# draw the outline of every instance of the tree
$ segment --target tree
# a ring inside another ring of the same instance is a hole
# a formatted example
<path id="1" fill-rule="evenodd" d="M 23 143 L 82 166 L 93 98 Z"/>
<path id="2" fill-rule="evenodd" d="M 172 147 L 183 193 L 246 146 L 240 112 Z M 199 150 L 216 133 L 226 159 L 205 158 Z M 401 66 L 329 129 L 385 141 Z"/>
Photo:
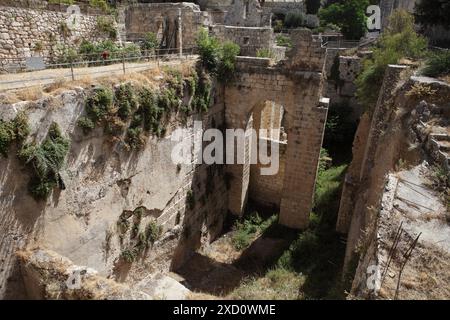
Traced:
<path id="1" fill-rule="evenodd" d="M 376 48 L 373 49 L 373 57 L 363 60 L 363 68 L 356 81 L 357 89 L 357 96 L 360 103 L 368 108 L 372 107 L 376 103 L 383 80 L 386 68 L 390 64 L 397 64 L 401 58 L 406 57 L 412 59 L 420 58 L 426 54 L 427 40 L 416 33 L 414 29 L 414 20 L 413 16 L 404 10 L 395 10 L 389 18 L 389 24 L 386 30 L 383 34 Z"/>
<path id="2" fill-rule="evenodd" d="M 209 36 L 207 29 L 201 29 L 197 36 L 197 45 L 200 57 L 202 64 L 205 69 L 212 74 L 217 74 L 219 65 L 221 58 L 221 45 L 217 38 Z"/>
<path id="3" fill-rule="evenodd" d="M 216 76 L 220 81 L 225 82 L 230 81 L 234 74 L 236 58 L 240 51 L 240 48 L 237 44 L 227 41 L 222 44 L 217 38 L 209 35 L 207 29 L 201 29 L 197 36 L 197 44 L 201 62 L 203 67 L 212 75 Z"/>
<path id="4" fill-rule="evenodd" d="M 308 15 L 309 14 L 317 14 L 320 8 L 321 4 L 321 0 L 306 0 L 306 6 Z"/>
<path id="5" fill-rule="evenodd" d="M 300 27 L 303 25 L 306 19 L 304 13 L 297 11 L 292 11 L 294 12 L 289 12 L 286 16 L 284 22 L 284 26 L 289 29 L 292 29 Z"/>
<path id="6" fill-rule="evenodd" d="M 345 38 L 351 40 L 358 40 L 365 35 L 367 28 L 367 18 L 365 14 L 367 8 L 369 4 L 369 0 L 347 0 L 340 3 L 334 3 L 325 8 L 321 9 L 319 12 L 319 16 L 322 26 L 326 26 L 328 24 L 333 24 L 339 26 Z"/>
<path id="7" fill-rule="evenodd" d="M 450 2 L 447 0 L 423 0 L 416 4 L 415 9 L 415 13 L 416 21 L 421 24 L 426 26 L 435 25 L 441 25 L 447 28 L 450 28 Z"/>

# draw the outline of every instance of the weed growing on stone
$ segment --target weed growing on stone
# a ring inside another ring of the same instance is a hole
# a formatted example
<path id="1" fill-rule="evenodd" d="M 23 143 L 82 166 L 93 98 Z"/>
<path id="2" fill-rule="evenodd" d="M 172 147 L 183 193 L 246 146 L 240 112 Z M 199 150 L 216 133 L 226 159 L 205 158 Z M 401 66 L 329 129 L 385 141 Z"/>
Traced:
<path id="1" fill-rule="evenodd" d="M 28 136 L 30 132 L 30 128 L 28 122 L 27 115 L 23 112 L 19 112 L 15 118 L 10 121 L 6 121 L 0 120 L 0 154 L 7 158 L 9 149 L 12 143 L 16 141 L 21 144 L 25 141 Z"/>
<path id="2" fill-rule="evenodd" d="M 48 131 L 47 138 L 39 145 L 34 143 L 26 144 L 20 149 L 18 156 L 28 167 L 32 173 L 32 176 L 29 185 L 29 189 L 32 195 L 37 199 L 46 199 L 52 190 L 57 186 L 61 189 L 65 189 L 65 186 L 60 175 L 60 171 L 64 163 L 65 158 L 69 150 L 70 143 L 68 139 L 64 138 L 59 127 L 56 123 L 52 123 Z"/>

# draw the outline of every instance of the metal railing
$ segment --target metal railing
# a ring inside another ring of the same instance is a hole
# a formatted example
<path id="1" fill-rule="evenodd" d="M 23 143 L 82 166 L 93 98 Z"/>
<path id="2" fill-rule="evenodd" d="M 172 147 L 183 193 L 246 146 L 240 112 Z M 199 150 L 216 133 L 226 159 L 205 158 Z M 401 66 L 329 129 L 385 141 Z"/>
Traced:
<path id="1" fill-rule="evenodd" d="M 327 48 L 346 48 L 350 49 L 351 48 L 355 48 L 360 46 L 360 41 L 356 40 L 339 40 L 337 41 L 329 41 L 324 44 Z"/>
<path id="2" fill-rule="evenodd" d="M 129 52 L 122 50 L 108 52 L 105 57 L 102 53 L 67 55 L 59 55 L 37 56 L 43 60 L 43 67 L 39 68 L 33 68 L 28 66 L 26 62 L 27 57 L 2 58 L 0 61 L 0 70 L 3 73 L 12 73 L 29 72 L 48 69 L 73 68 L 82 67 L 93 67 L 128 62 L 147 62 L 159 60 L 170 59 L 176 56 L 180 57 L 180 52 L 178 48 L 172 48 L 168 49 L 144 50 L 137 52 Z M 182 56 L 195 54 L 197 48 L 193 47 L 191 48 L 183 48 Z"/>
<path id="3" fill-rule="evenodd" d="M 26 85 L 34 85 L 35 82 L 42 84 L 50 83 L 59 78 L 74 80 L 80 79 L 86 76 L 105 76 L 114 74 L 141 71 L 148 69 L 150 63 L 157 66 L 162 63 L 174 60 L 187 59 L 194 56 L 197 50 L 194 48 L 184 48 L 181 54 L 177 49 L 171 49 L 157 50 L 151 54 L 129 55 L 122 53 L 117 54 L 110 58 L 104 59 L 97 54 L 91 55 L 78 55 L 71 58 L 70 61 L 57 63 L 47 63 L 41 73 L 29 73 L 30 77 L 24 78 L 22 75 L 16 79 L 12 73 L 10 80 L 0 81 L 0 89 L 9 89 L 19 87 Z M 55 73 L 49 74 L 45 74 L 47 69 L 54 69 Z"/>

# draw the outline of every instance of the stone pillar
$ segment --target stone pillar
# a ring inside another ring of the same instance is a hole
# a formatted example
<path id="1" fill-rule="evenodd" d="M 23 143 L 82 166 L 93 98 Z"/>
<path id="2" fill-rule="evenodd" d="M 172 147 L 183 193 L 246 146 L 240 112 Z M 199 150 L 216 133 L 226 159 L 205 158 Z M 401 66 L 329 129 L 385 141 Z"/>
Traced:
<path id="1" fill-rule="evenodd" d="M 227 170 L 230 181 L 229 182 L 230 187 L 228 193 L 229 211 L 234 215 L 241 217 L 244 212 L 248 197 L 248 193 L 250 178 L 250 159 L 252 143 L 251 129 L 253 128 L 253 116 L 251 116 L 245 129 L 246 133 L 245 138 L 244 151 L 244 164 L 231 164 L 227 165 Z M 243 151 L 242 150 L 238 150 L 235 144 L 235 155 Z"/>
<path id="2" fill-rule="evenodd" d="M 328 111 L 329 99 L 322 98 L 318 106 L 312 101 L 305 101 L 302 108 L 297 108 L 294 117 L 293 124 L 288 132 L 288 142 L 286 158 L 286 165 L 283 190 L 280 209 L 279 223 L 288 227 L 298 229 L 306 229 L 309 223 L 309 217 L 312 207 L 313 199 L 314 195 L 315 181 L 317 174 L 320 151 L 322 145 L 326 120 Z M 308 104 L 314 107 L 305 108 Z"/>
<path id="3" fill-rule="evenodd" d="M 183 45 L 182 20 L 182 12 L 181 8 L 179 9 L 178 10 L 178 42 L 179 56 L 182 57 L 183 53 Z"/>

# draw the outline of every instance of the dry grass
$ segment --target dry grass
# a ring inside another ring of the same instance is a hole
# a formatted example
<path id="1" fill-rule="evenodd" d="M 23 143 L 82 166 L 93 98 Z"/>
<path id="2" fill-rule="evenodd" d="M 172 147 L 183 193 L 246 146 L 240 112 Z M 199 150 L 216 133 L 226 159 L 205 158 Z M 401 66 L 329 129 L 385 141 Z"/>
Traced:
<path id="1" fill-rule="evenodd" d="M 16 103 L 21 101 L 17 98 L 17 97 L 13 92 L 9 91 L 10 92 L 7 92 L 0 94 L 0 105 L 3 104 L 7 105 Z"/>
<path id="2" fill-rule="evenodd" d="M 439 78 L 439 79 L 445 82 L 450 84 L 450 75 L 445 76 Z"/>
<path id="3" fill-rule="evenodd" d="M 299 289 L 305 281 L 305 277 L 300 276 L 295 272 L 282 269 L 275 269 L 269 271 L 262 277 L 258 279 L 250 278 L 242 282 L 240 286 L 233 291 L 227 298 L 232 299 L 259 300 L 292 300 L 303 299 L 304 297 Z"/>
<path id="4" fill-rule="evenodd" d="M 220 300 L 221 298 L 216 296 L 204 293 L 198 292 L 191 292 L 187 294 L 186 299 L 189 300 Z"/>
<path id="5" fill-rule="evenodd" d="M 405 58 L 401 58 L 399 62 L 400 65 L 405 65 L 410 66 L 414 68 L 415 67 L 419 67 L 421 65 L 421 61 L 416 61 L 409 59 Z"/>
<path id="6" fill-rule="evenodd" d="M 73 81 L 73 84 L 78 86 L 85 87 L 86 87 L 93 84 L 95 81 L 88 75 L 86 75 L 82 77 Z"/>
<path id="7" fill-rule="evenodd" d="M 43 87 L 41 86 L 32 86 L 34 87 L 29 87 L 15 91 L 16 98 L 22 101 L 35 101 L 41 99 L 44 95 Z"/>
<path id="8" fill-rule="evenodd" d="M 55 79 L 55 81 L 51 84 L 45 87 L 44 91 L 48 93 L 51 93 L 61 88 L 65 88 L 68 81 L 63 77 L 58 77 L 60 78 Z"/>
<path id="9" fill-rule="evenodd" d="M 93 85 L 99 84 L 106 86 L 112 86 L 118 83 L 126 82 L 130 82 L 136 85 L 143 85 L 154 89 L 158 88 L 160 81 L 166 77 L 162 69 L 166 67 L 180 71 L 184 78 L 188 76 L 195 70 L 195 65 L 194 61 L 184 61 L 178 64 L 169 64 L 160 67 L 156 66 L 154 68 L 143 71 L 105 77 L 93 78 L 88 75 L 72 81 L 66 78 L 62 77 L 57 78 L 53 83 L 45 86 L 40 86 L 27 87 L 16 91 L 10 90 L 0 95 L 0 104 L 13 104 L 22 101 L 35 101 L 40 99 L 45 96 L 56 96 L 67 90 L 71 90 L 77 87 L 87 88 Z"/>
<path id="10" fill-rule="evenodd" d="M 225 263 L 231 263 L 237 259 L 242 253 L 242 251 L 236 249 L 233 245 L 231 239 L 231 235 L 227 234 L 214 242 L 211 246 L 210 250 L 204 252 L 205 255 L 218 262 Z"/>
<path id="11" fill-rule="evenodd" d="M 420 83 L 414 83 L 414 84 L 411 88 L 406 94 L 406 96 L 416 97 L 414 98 L 421 99 L 430 96 L 432 96 L 436 94 L 437 90 L 432 89 L 429 85 L 427 85 Z"/>

